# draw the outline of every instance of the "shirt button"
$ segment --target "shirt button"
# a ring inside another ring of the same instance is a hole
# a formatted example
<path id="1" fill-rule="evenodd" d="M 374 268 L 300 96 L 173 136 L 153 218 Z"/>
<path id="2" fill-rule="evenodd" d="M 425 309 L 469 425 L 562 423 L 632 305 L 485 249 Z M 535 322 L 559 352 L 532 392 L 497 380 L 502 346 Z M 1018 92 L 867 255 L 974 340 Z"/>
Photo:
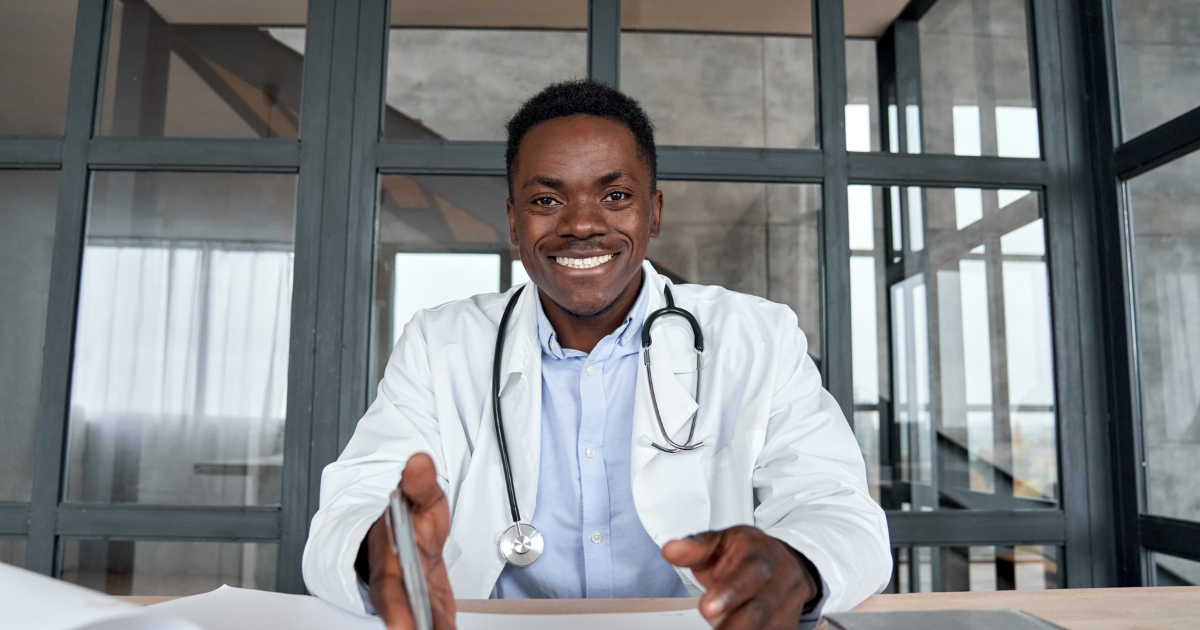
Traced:
<path id="1" fill-rule="evenodd" d="M 594 366 L 590 365 L 586 368 L 586 374 L 589 376 L 594 376 L 594 375 L 596 371 Z"/>
<path id="2" fill-rule="evenodd" d="M 588 447 L 585 451 L 585 455 L 589 458 L 593 458 L 595 455 L 595 449 L 591 447 Z"/>
<path id="3" fill-rule="evenodd" d="M 602 541 L 602 535 L 597 531 L 591 535 L 592 542 L 597 544 Z"/>

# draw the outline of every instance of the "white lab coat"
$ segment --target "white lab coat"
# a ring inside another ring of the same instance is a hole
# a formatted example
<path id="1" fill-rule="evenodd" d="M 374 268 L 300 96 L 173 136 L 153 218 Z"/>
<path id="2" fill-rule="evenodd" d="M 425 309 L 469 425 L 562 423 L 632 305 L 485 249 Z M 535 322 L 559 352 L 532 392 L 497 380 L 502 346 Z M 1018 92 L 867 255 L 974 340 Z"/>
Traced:
<path id="1" fill-rule="evenodd" d="M 838 406 L 822 385 L 794 313 L 788 307 L 714 286 L 673 285 L 675 304 L 692 312 L 701 324 L 706 346 L 696 435 L 706 446 L 690 452 L 667 454 L 645 444 L 642 436 L 661 442 L 643 361 L 639 366 L 631 444 L 631 479 L 636 510 L 649 536 L 659 544 L 697 532 L 744 524 L 756 526 L 800 551 L 816 566 L 830 590 L 824 613 L 849 609 L 886 586 L 892 570 L 886 515 L 868 494 L 864 464 L 856 440 Z M 406 326 L 390 358 L 377 395 L 341 456 L 323 471 L 319 509 L 312 522 L 303 560 L 304 578 L 310 592 L 352 612 L 365 612 L 352 565 L 368 527 L 379 517 L 407 459 L 417 451 L 431 454 L 450 507 L 451 529 L 442 553 L 456 598 L 488 598 L 505 564 L 496 546 L 498 535 L 512 525 L 491 408 L 492 363 L 498 324 L 510 293 L 484 294 L 418 312 Z M 535 514 L 539 468 L 542 385 L 534 286 L 519 297 L 506 339 L 501 372 L 501 404 L 519 509 L 526 522 Z M 689 326 L 681 317 L 664 317 L 654 324 L 651 368 L 663 422 L 675 441 L 684 442 L 695 401 L 696 360 Z M 665 306 L 664 279 L 647 263 L 643 264 L 650 285 L 648 313 Z M 689 571 L 679 573 L 693 595 L 702 590 Z"/>

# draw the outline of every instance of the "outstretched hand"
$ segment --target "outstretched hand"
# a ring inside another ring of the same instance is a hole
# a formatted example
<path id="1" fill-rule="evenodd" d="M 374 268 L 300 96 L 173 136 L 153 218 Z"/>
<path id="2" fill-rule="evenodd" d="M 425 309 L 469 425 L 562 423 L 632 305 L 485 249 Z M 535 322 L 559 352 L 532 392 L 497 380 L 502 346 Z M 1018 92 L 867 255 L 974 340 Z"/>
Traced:
<path id="1" fill-rule="evenodd" d="M 754 527 L 737 526 L 726 530 L 705 532 L 667 543 L 662 549 L 663 558 L 675 566 L 691 569 L 696 578 L 706 590 L 698 605 L 701 615 L 719 630 L 796 629 L 806 604 L 819 593 L 815 580 L 802 557 L 781 541 Z"/>
<path id="2" fill-rule="evenodd" d="M 402 473 L 399 489 L 410 503 L 414 533 L 428 589 L 435 630 L 454 630 L 456 607 L 442 555 L 443 547 L 449 533 L 450 519 L 446 498 L 437 483 L 434 463 L 428 455 L 419 453 L 409 459 Z M 414 630 L 414 623 L 398 560 L 393 551 L 384 517 L 382 515 L 370 528 L 367 535 L 370 600 L 390 630 Z"/>

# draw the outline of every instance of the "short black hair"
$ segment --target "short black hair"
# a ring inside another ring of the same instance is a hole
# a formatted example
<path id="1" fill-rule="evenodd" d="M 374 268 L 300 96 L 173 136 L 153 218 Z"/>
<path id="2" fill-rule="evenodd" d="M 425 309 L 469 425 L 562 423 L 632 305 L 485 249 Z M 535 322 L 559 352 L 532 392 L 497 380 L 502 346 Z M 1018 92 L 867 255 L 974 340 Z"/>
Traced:
<path id="1" fill-rule="evenodd" d="M 657 188 L 657 159 L 653 125 L 649 117 L 636 100 L 614 88 L 588 79 L 552 83 L 524 102 L 507 124 L 506 169 L 510 199 L 513 195 L 513 172 L 520 143 L 531 129 L 541 123 L 558 118 L 581 114 L 604 118 L 624 125 L 634 135 L 640 155 L 649 169 L 651 191 Z"/>

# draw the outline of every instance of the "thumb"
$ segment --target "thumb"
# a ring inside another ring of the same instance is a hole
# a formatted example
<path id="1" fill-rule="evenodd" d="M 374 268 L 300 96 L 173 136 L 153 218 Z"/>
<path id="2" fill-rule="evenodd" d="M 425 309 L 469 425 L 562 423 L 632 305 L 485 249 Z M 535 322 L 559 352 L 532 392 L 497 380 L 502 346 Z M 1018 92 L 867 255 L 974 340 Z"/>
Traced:
<path id="1" fill-rule="evenodd" d="M 401 475 L 400 487 L 402 494 L 406 496 L 411 503 L 414 512 L 421 512 L 428 509 L 445 497 L 437 483 L 436 468 L 431 458 L 426 453 L 418 453 L 410 457 Z"/>
<path id="2" fill-rule="evenodd" d="M 689 568 L 695 570 L 703 570 L 716 560 L 718 550 L 722 537 L 720 532 L 706 531 L 681 539 L 670 541 L 662 549 L 662 557 L 673 565 L 683 568 Z"/>

